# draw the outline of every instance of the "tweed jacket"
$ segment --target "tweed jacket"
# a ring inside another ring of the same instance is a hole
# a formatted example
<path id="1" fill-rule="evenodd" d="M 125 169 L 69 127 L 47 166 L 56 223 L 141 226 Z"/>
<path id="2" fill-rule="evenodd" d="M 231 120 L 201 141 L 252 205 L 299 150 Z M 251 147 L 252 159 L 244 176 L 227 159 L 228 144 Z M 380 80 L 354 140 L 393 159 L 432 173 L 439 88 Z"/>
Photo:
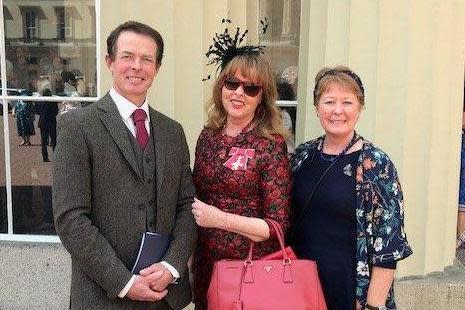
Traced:
<path id="1" fill-rule="evenodd" d="M 407 241 L 404 229 L 404 217 L 403 196 L 396 169 L 387 155 L 369 141 L 363 138 L 363 146 L 358 161 L 354 176 L 356 183 L 356 204 L 355 209 L 357 238 L 356 239 L 356 299 L 361 305 L 365 305 L 370 279 L 370 273 L 373 265 L 401 260 L 413 253 Z M 324 137 L 320 137 L 302 144 L 297 148 L 290 161 L 292 173 L 296 173 L 306 159 L 314 153 Z M 387 309 L 395 309 L 393 288 L 391 287 L 386 303 Z"/>
<path id="2" fill-rule="evenodd" d="M 136 302 L 116 297 L 132 277 L 130 271 L 137 255 L 141 237 L 146 228 L 146 208 L 156 206 L 156 231 L 172 235 L 172 242 L 163 259 L 180 272 L 179 284 L 169 284 L 166 302 L 174 309 L 181 309 L 190 302 L 191 296 L 187 266 L 197 235 L 196 225 L 191 212 L 194 190 L 189 162 L 189 152 L 181 125 L 150 108 L 150 116 L 155 144 L 156 172 L 152 179 L 156 181 L 157 197 L 153 200 L 154 184 L 144 180 L 138 167 L 127 129 L 112 99 L 107 93 L 102 99 L 84 108 L 74 110 L 62 115 L 58 121 L 58 140 L 54 155 L 53 176 L 53 206 L 56 230 L 64 246 L 72 256 L 71 309 L 156 309 L 158 305 L 141 302 Z"/>

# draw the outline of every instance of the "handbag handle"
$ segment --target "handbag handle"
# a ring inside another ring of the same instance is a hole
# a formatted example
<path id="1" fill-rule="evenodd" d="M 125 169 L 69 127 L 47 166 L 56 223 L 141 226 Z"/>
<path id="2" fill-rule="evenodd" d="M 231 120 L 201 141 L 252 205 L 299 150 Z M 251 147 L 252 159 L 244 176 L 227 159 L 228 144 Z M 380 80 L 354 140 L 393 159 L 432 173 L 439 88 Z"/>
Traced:
<path id="1" fill-rule="evenodd" d="M 284 236 L 282 228 L 280 224 L 276 221 L 272 219 L 264 218 L 265 222 L 271 227 L 269 228 L 273 228 L 277 237 L 279 243 L 283 254 L 283 264 L 290 264 L 291 260 L 288 256 L 287 252 L 285 251 Z M 249 248 L 249 251 L 248 256 L 244 263 L 247 267 L 247 265 L 252 265 L 252 262 L 253 250 L 255 242 L 251 240 Z"/>
<path id="2" fill-rule="evenodd" d="M 283 277 L 282 281 L 285 283 L 293 283 L 293 278 L 291 268 L 291 260 L 285 250 L 284 241 L 284 236 L 282 228 L 280 224 L 276 221 L 271 219 L 265 218 L 265 222 L 272 228 L 274 229 L 280 245 L 283 256 L 283 264 L 284 268 L 283 273 Z M 252 270 L 253 263 L 252 258 L 253 250 L 255 242 L 251 240 L 247 259 L 244 262 L 244 267 L 242 268 L 241 281 L 239 287 L 237 298 L 233 303 L 233 309 L 243 309 L 242 300 L 241 302 L 243 283 L 254 283 L 254 276 Z"/>

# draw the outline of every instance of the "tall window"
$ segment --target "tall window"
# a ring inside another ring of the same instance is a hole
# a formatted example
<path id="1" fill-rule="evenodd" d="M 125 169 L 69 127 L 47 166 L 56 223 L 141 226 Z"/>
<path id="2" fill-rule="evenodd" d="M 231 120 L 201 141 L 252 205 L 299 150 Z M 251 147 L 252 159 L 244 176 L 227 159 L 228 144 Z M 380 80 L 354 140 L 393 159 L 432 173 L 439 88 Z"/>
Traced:
<path id="1" fill-rule="evenodd" d="M 293 134 L 295 129 L 296 119 L 298 77 L 298 64 L 300 29 L 300 15 L 301 5 L 300 0 L 248 0 L 258 2 L 258 13 L 254 16 L 248 16 L 249 19 L 255 19 L 257 24 L 257 36 L 260 44 L 266 47 L 266 49 L 271 58 L 271 62 L 276 75 L 278 94 L 278 105 L 282 108 L 284 124 Z M 294 134 L 287 142 L 289 152 L 293 151 L 294 147 Z"/>
<path id="2" fill-rule="evenodd" d="M 5 151 L 4 135 L 2 134 L 0 136 L 0 234 L 4 234 L 8 232 L 7 208 L 6 185 L 6 181 L 5 164 L 4 160 L 5 156 L 4 149 Z M 4 101 L 2 99 L 2 105 L 0 108 L 1 117 L 0 122 L 0 127 L 1 133 L 5 132 L 4 131 L 4 125 L 3 116 L 7 108 Z M 3 63 L 0 63 L 0 71 L 3 72 Z M 2 52 L 0 50 L 0 57 L 2 56 Z M 0 86 L 3 84 L 1 82 Z"/>
<path id="3" fill-rule="evenodd" d="M 39 36 L 39 22 L 38 13 L 36 10 L 32 9 L 28 9 L 24 11 L 24 33 L 25 41 L 28 42 L 37 40 Z"/>
<path id="4" fill-rule="evenodd" d="M 56 145 L 56 119 L 62 114 L 97 100 L 97 65 L 98 46 L 96 39 L 96 13 L 89 11 L 88 7 L 98 7 L 98 0 L 55 0 L 51 1 L 27 0 L 27 7 L 24 0 L 0 0 L 5 18 L 1 19 L 0 33 L 6 45 L 0 47 L 0 63 L 2 68 L 0 101 L 2 105 L 1 109 L 0 128 L 0 240 L 56 240 L 52 211 L 52 172 L 53 152 Z"/>
<path id="5" fill-rule="evenodd" d="M 57 22 L 57 39 L 63 41 L 65 41 L 73 37 L 73 22 L 72 11 L 77 10 L 73 7 L 67 7 L 69 8 L 61 7 L 56 7 L 55 10 Z"/>
<path id="6" fill-rule="evenodd" d="M 56 8 L 57 26 L 57 38 L 60 40 L 65 40 L 66 36 L 67 29 L 66 28 L 66 23 L 65 12 L 63 7 L 59 8 Z"/>

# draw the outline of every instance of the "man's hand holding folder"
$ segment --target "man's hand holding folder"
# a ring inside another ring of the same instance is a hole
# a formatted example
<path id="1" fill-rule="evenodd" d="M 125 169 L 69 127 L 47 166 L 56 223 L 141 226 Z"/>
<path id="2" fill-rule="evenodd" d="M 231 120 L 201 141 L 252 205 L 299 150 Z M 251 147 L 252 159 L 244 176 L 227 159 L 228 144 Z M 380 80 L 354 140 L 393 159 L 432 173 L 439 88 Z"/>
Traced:
<path id="1" fill-rule="evenodd" d="M 158 271 L 151 273 L 145 270 L 140 270 L 146 275 L 138 275 L 136 276 L 133 284 L 125 297 L 135 300 L 137 296 L 137 300 L 150 301 L 157 301 L 163 299 L 167 295 L 168 291 L 166 288 L 169 283 L 165 278 L 167 273 L 170 274 L 168 270 L 162 265 L 157 263 L 152 266 L 159 265 Z M 151 287 L 154 286 L 157 285 L 158 291 Z M 163 289 L 160 288 L 164 285 Z"/>
<path id="2" fill-rule="evenodd" d="M 160 277 L 154 281 L 153 280 L 150 284 L 150 288 L 154 291 L 158 292 L 162 292 L 165 291 L 167 286 L 174 281 L 174 278 L 167 268 L 163 265 L 159 263 L 156 263 L 140 271 L 140 275 L 143 276 L 147 277 L 153 275 L 159 275 Z"/>
<path id="3" fill-rule="evenodd" d="M 170 243 L 170 236 L 168 235 L 150 232 L 145 232 L 142 237 L 139 252 L 133 267 L 132 273 L 138 275 L 134 282 L 134 286 L 139 282 L 149 281 L 149 285 L 152 290 L 160 293 L 159 299 L 163 298 L 167 292 L 166 287 L 175 280 L 174 279 L 171 273 L 164 265 L 160 263 L 168 248 Z"/>
<path id="4" fill-rule="evenodd" d="M 138 254 L 137 258 L 132 269 L 132 273 L 138 275 L 141 270 L 161 261 L 167 250 L 169 246 L 171 237 L 169 235 L 151 232 L 145 232 L 142 236 L 141 243 Z"/>

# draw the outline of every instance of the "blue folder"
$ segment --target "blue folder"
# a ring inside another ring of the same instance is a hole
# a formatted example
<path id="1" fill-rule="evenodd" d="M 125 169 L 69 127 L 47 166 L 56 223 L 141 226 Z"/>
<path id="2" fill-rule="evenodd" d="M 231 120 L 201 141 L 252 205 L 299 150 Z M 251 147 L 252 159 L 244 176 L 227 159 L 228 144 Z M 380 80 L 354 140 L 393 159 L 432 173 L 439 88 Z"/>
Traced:
<path id="1" fill-rule="evenodd" d="M 132 269 L 132 274 L 139 274 L 140 270 L 146 268 L 155 263 L 158 263 L 162 259 L 166 252 L 169 246 L 171 239 L 169 235 L 151 232 L 145 232 L 142 236 L 141 244 L 139 250 L 137 258 Z"/>

